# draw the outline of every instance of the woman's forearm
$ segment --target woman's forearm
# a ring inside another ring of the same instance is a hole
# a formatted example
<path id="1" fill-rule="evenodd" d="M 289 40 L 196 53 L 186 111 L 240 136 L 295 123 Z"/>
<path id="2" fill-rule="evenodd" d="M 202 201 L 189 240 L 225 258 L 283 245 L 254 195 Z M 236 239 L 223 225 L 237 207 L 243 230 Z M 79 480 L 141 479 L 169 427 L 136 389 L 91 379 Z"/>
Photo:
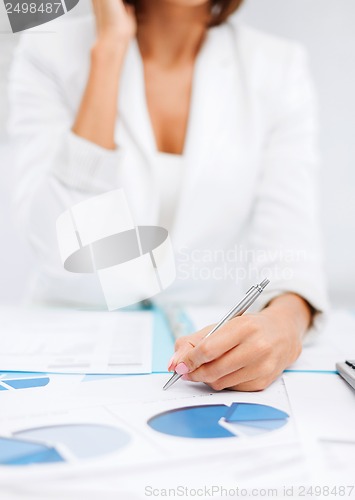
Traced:
<path id="1" fill-rule="evenodd" d="M 86 88 L 82 99 L 81 104 L 72 129 L 75 134 L 104 148 L 109 149 L 115 149 L 115 126 L 117 118 L 117 107 L 119 87 L 119 82 L 122 66 L 127 48 L 125 43 L 118 44 L 107 41 L 103 42 L 96 43 L 91 52 L 91 64 L 89 76 Z"/>
<path id="2" fill-rule="evenodd" d="M 117 118 L 117 108 L 120 76 L 123 63 L 129 43 L 136 31 L 136 22 L 133 8 L 119 0 L 93 0 L 93 4 L 96 22 L 97 34 L 97 40 L 91 51 L 91 63 L 89 76 L 81 103 L 72 129 L 75 134 L 106 149 L 115 149 L 115 126 Z"/>

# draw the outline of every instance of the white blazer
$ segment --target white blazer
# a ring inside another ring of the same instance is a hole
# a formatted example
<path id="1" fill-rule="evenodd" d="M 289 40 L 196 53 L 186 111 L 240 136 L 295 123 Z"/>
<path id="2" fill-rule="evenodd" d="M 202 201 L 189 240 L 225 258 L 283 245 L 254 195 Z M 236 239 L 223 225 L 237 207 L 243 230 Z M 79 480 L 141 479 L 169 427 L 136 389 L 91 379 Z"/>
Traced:
<path id="1" fill-rule="evenodd" d="M 315 146 L 316 129 L 314 92 L 307 68 L 305 52 L 297 43 L 282 40 L 236 24 L 227 23 L 211 29 L 196 62 L 190 115 L 184 155 L 186 168 L 174 226 L 171 233 L 177 264 L 177 280 L 158 300 L 203 304 L 219 302 L 229 305 L 252 284 L 268 276 L 272 281 L 258 304 L 259 309 L 282 291 L 292 291 L 304 297 L 318 310 L 324 309 L 326 300 L 320 248 L 316 190 L 318 182 L 317 156 Z M 59 214 L 80 200 L 120 187 L 124 189 L 137 225 L 157 224 L 159 211 L 159 198 L 152 170 L 157 152 L 145 98 L 142 62 L 136 41 L 132 41 L 125 60 L 117 107 L 117 151 L 109 151 L 75 136 L 71 129 L 88 78 L 90 49 L 95 38 L 94 20 L 90 17 L 72 21 L 57 21 L 53 26 L 55 33 L 24 35 L 18 49 L 10 78 L 10 96 L 12 107 L 10 126 L 17 154 L 18 184 L 16 201 L 22 229 L 35 249 L 39 261 L 30 297 L 36 300 L 87 307 L 106 307 L 96 276 L 72 274 L 63 270 L 56 243 L 55 222 Z"/>

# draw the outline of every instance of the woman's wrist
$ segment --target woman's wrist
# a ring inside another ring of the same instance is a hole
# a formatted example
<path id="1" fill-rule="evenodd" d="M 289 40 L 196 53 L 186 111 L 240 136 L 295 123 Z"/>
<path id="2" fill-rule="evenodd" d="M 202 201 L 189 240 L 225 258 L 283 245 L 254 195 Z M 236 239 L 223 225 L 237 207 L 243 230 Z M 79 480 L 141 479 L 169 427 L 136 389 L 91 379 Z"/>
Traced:
<path id="1" fill-rule="evenodd" d="M 113 37 L 99 37 L 96 41 L 91 50 L 91 61 L 92 65 L 101 65 L 105 64 L 108 68 L 114 68 L 118 66 L 121 66 L 128 48 L 129 40 L 118 40 Z"/>
<path id="2" fill-rule="evenodd" d="M 91 66 L 88 80 L 78 113 L 72 129 L 75 134 L 105 149 L 112 150 L 116 149 L 115 138 L 115 129 L 117 117 L 117 103 L 121 71 L 128 45 L 126 42 L 119 43 L 116 39 L 108 37 L 100 36 L 97 40 L 91 50 Z"/>
<path id="3" fill-rule="evenodd" d="M 294 330 L 299 334 L 301 339 L 302 339 L 311 325 L 312 324 L 314 312 L 312 308 L 305 299 L 298 295 L 293 293 L 285 293 L 272 300 L 262 312 L 264 314 L 268 314 L 277 315 L 283 322 L 294 325 Z"/>

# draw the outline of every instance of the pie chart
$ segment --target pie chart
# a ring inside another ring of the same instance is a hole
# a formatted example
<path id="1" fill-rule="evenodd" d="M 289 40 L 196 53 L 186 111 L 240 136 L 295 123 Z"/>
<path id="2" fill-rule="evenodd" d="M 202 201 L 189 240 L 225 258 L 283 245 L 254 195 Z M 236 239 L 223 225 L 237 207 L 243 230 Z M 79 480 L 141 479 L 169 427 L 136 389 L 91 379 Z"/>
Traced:
<path id="1" fill-rule="evenodd" d="M 286 412 L 270 406 L 259 404 L 238 402 L 234 402 L 229 406 L 221 404 L 215 405 L 206 405 L 186 407 L 167 411 L 154 416 L 148 420 L 148 425 L 154 430 L 163 434 L 183 438 L 203 439 L 226 438 L 257 435 L 279 429 L 287 424 L 289 416 Z"/>
<path id="2" fill-rule="evenodd" d="M 15 389 L 28 389 L 38 387 L 44 387 L 50 383 L 50 379 L 48 376 L 40 375 L 39 376 L 33 375 L 29 375 L 22 373 L 5 373 L 0 373 L 0 391 Z"/>
<path id="3" fill-rule="evenodd" d="M 82 460 L 96 458 L 118 451 L 128 445 L 131 439 L 128 433 L 118 428 L 109 425 L 89 424 L 66 424 L 40 427 L 28 429 L 16 432 L 10 437 L 0 437 L 0 465 L 28 465 L 58 462 L 69 462 L 73 459 Z"/>

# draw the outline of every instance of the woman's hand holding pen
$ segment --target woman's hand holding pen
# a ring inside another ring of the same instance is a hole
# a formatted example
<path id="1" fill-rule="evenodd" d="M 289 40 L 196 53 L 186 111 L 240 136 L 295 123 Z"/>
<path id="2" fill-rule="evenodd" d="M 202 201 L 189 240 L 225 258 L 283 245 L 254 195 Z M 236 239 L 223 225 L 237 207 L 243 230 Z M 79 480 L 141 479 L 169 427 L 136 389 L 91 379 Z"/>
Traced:
<path id="1" fill-rule="evenodd" d="M 91 60 L 90 71 L 84 94 L 72 129 L 75 134 L 103 148 L 111 150 L 116 149 L 115 138 L 115 132 L 117 117 L 117 107 L 120 77 L 124 60 L 130 40 L 136 35 L 136 21 L 133 7 L 125 4 L 120 0 L 93 0 L 97 31 L 97 37 L 91 52 Z"/>
<path id="2" fill-rule="evenodd" d="M 208 383 L 215 391 L 227 388 L 242 391 L 256 391 L 264 389 L 269 385 L 291 364 L 298 358 L 302 349 L 302 339 L 311 321 L 312 313 L 308 303 L 295 294 L 288 293 L 276 298 L 262 312 L 255 314 L 247 314 L 235 318 L 228 322 L 213 335 L 205 339 L 202 338 L 211 330 L 212 326 L 207 327 L 200 331 L 188 336 L 178 339 L 175 347 L 176 351 L 170 362 L 169 371 L 175 370 L 186 380 Z"/>

